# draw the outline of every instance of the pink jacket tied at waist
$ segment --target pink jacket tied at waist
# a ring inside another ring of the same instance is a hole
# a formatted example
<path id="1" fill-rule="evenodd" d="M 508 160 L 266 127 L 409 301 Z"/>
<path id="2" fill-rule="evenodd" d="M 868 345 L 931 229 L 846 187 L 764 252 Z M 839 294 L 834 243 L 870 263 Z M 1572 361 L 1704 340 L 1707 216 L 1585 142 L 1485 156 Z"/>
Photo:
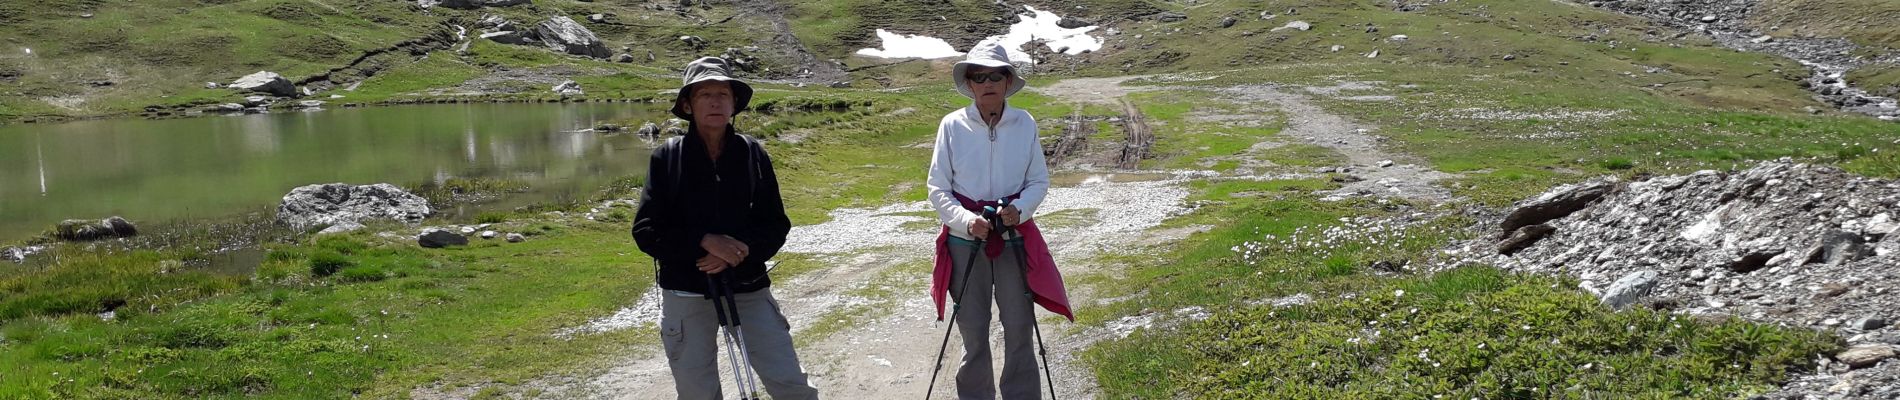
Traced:
<path id="1" fill-rule="evenodd" d="M 1025 265 L 1027 277 L 1027 286 L 1033 294 L 1035 303 L 1052 312 L 1074 321 L 1063 281 L 1046 242 L 1032 220 L 1022 222 L 1013 228 L 1022 237 L 1027 258 Z M 950 253 L 950 227 L 943 226 L 936 240 L 935 264 L 930 291 L 937 310 L 937 320 L 943 320 L 944 305 L 955 268 Z M 1000 234 L 1001 229 L 992 229 L 991 238 L 984 241 L 986 255 L 992 258 L 1000 254 L 1003 245 Z M 980 213 L 984 207 L 1001 205 L 997 201 L 976 202 L 960 194 L 954 194 L 964 209 Z"/>

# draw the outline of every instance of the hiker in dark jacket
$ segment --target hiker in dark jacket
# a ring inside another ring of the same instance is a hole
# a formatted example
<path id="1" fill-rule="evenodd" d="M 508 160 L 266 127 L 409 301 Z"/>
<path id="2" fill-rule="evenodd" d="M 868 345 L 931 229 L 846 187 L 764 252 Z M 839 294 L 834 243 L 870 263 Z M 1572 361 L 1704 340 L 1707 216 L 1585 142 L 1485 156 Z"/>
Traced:
<path id="1" fill-rule="evenodd" d="M 737 133 L 731 122 L 734 115 L 747 109 L 753 91 L 746 83 L 732 78 L 725 60 L 709 57 L 689 62 L 672 113 L 690 123 L 687 134 L 667 141 L 652 153 L 646 183 L 631 233 L 640 249 L 656 260 L 656 281 L 663 292 L 660 331 L 679 399 L 722 399 L 717 355 L 718 325 L 708 281 L 730 286 L 735 294 L 747 356 L 771 398 L 785 400 L 818 398 L 798 362 L 788 325 L 769 289 L 771 283 L 764 263 L 780 250 L 790 229 L 770 159 L 757 140 Z"/>

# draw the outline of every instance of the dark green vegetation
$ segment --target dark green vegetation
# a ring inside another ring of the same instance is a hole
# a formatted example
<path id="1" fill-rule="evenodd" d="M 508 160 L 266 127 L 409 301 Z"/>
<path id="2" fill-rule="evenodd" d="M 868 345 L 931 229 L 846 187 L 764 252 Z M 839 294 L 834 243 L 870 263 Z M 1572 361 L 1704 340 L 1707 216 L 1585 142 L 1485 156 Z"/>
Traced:
<path id="1" fill-rule="evenodd" d="M 1099 291 L 1140 295 L 1104 308 L 1084 309 L 1084 323 L 1099 323 L 1133 315 L 1169 315 L 1168 310 L 1196 310 L 1213 315 L 1197 321 L 1181 316 L 1155 318 L 1157 324 L 1179 326 L 1139 329 L 1127 338 L 1108 342 L 1084 352 L 1110 398 L 1270 398 L 1409 398 L 1413 397 L 1486 398 L 1606 397 L 1611 398 L 1724 398 L 1771 389 L 1789 373 L 1810 369 L 1813 354 L 1839 350 L 1839 340 L 1828 333 L 1770 327 L 1733 320 L 1702 320 L 1643 310 L 1611 312 L 1568 280 L 1511 274 L 1478 265 L 1429 274 L 1393 274 L 1378 264 L 1423 266 L 1444 242 L 1468 236 L 1462 217 L 1439 217 L 1372 232 L 1365 223 L 1340 223 L 1342 217 L 1382 219 L 1413 212 L 1368 202 L 1324 203 L 1283 186 L 1326 186 L 1318 182 L 1235 182 L 1202 184 L 1201 199 L 1219 204 L 1176 221 L 1185 224 L 1213 224 L 1214 229 L 1156 255 L 1113 260 L 1133 266 L 1124 277 L 1092 277 Z M 1338 228 L 1347 233 L 1332 241 L 1318 234 L 1318 228 Z M 1236 197 L 1234 193 L 1266 193 Z"/>

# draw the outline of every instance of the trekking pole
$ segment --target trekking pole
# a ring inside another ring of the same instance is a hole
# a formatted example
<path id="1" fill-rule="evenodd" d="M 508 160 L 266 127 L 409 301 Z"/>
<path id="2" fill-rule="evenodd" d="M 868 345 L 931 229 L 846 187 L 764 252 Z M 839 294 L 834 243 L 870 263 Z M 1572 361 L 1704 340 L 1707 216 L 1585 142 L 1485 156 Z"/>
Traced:
<path id="1" fill-rule="evenodd" d="M 737 354 L 741 352 L 740 348 L 736 345 L 732 334 L 734 327 L 730 325 L 726 313 L 727 309 L 723 303 L 731 301 L 718 290 L 719 286 L 712 274 L 708 274 L 707 298 L 712 301 L 719 326 L 725 331 L 714 333 L 719 336 L 726 348 L 728 364 L 732 365 L 736 388 L 742 392 L 747 392 L 742 371 L 748 367 L 739 360 Z M 748 394 L 742 394 L 741 399 L 749 398 Z"/>
<path id="2" fill-rule="evenodd" d="M 738 345 L 739 358 L 744 364 L 740 374 L 743 378 L 742 398 L 758 400 L 759 390 L 759 383 L 751 366 L 748 345 L 744 338 L 741 319 L 737 304 L 736 295 L 731 286 L 729 276 L 721 273 L 719 277 L 719 287 L 726 299 L 726 305 L 732 316 L 731 325 L 727 330 L 728 334 L 733 336 Z"/>
<path id="3" fill-rule="evenodd" d="M 1030 288 L 1027 270 L 1029 262 L 1026 253 L 1026 243 L 1022 246 L 1015 246 L 1018 255 L 1019 271 L 1022 275 L 1024 290 L 1023 295 L 1031 312 L 1032 329 L 1036 339 L 1045 377 L 1050 389 L 1050 400 L 1055 400 L 1057 396 L 1050 369 L 1046 347 L 1040 334 L 1039 323 L 1034 316 L 1035 305 L 1033 292 Z M 1016 232 L 1016 226 L 1006 226 L 1006 232 Z M 1006 198 L 1002 205 L 1007 207 L 1010 203 Z"/>
<path id="4" fill-rule="evenodd" d="M 971 250 L 964 269 L 964 280 L 952 297 L 952 313 L 942 341 L 927 391 L 925 399 L 928 400 L 934 392 L 934 384 L 940 372 L 943 359 L 951 333 L 954 329 L 956 318 L 961 309 L 960 294 L 964 293 L 970 280 L 968 274 L 972 269 L 977 258 L 981 253 L 984 240 L 979 238 Z M 952 279 L 958 276 L 953 269 Z"/>

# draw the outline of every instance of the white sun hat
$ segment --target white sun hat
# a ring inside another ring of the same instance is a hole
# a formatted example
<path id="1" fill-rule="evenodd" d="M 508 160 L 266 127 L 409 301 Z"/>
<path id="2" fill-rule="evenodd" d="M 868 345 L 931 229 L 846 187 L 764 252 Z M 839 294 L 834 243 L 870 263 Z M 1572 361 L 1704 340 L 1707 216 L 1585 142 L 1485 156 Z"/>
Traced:
<path id="1" fill-rule="evenodd" d="M 952 73 L 956 89 L 965 96 L 973 99 L 977 96 L 969 87 L 966 76 L 968 68 L 972 66 L 978 66 L 1002 68 L 1008 71 L 1011 78 L 1009 87 L 1004 94 L 1005 98 L 1011 96 L 1027 86 L 1027 82 L 1021 75 L 1010 61 L 1007 48 L 996 38 L 989 38 L 978 43 L 966 54 L 966 59 L 954 65 Z"/>

